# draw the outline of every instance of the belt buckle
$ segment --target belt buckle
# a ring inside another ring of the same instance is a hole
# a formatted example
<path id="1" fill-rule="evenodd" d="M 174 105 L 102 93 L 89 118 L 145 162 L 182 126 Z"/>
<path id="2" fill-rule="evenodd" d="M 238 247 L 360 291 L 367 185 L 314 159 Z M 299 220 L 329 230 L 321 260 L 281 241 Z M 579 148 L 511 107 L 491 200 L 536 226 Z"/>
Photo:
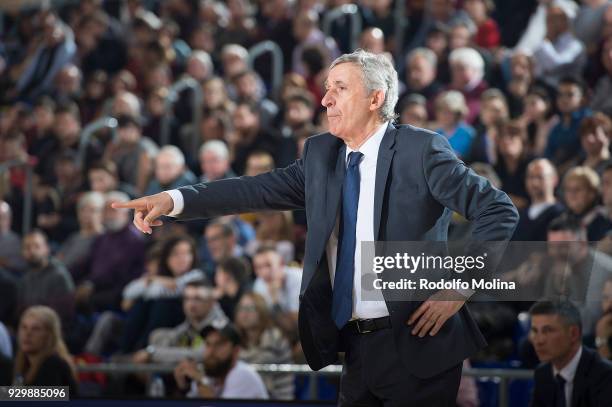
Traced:
<path id="1" fill-rule="evenodd" d="M 358 332 L 361 334 L 370 333 L 374 331 L 371 329 L 366 329 L 362 330 L 360 322 L 363 322 L 359 320 L 358 320 L 356 325 L 357 325 Z M 363 320 L 364 322 L 370 320 Z"/>

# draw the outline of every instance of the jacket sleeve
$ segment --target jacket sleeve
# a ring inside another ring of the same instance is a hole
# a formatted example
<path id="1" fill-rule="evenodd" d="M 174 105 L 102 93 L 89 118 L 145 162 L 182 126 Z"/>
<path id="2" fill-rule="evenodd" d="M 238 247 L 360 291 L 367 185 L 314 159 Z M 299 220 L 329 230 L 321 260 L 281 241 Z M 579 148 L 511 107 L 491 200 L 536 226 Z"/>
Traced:
<path id="1" fill-rule="evenodd" d="M 423 169 L 429 189 L 434 198 L 443 205 L 461 214 L 467 219 L 474 222 L 474 226 L 471 239 L 475 241 L 508 241 L 512 236 L 518 221 L 518 212 L 506 193 L 492 186 L 486 178 L 478 175 L 455 156 L 447 140 L 439 135 L 433 135 L 430 143 L 425 144 L 423 155 Z"/>
<path id="2" fill-rule="evenodd" d="M 184 200 L 184 207 L 182 213 L 176 217 L 180 220 L 187 220 L 197 218 L 209 218 L 237 213 L 254 212 L 264 210 L 288 210 L 305 208 L 305 182 L 304 161 L 307 155 L 308 142 L 305 143 L 303 159 L 299 159 L 287 167 L 251 177 L 247 176 L 226 179 L 179 188 Z"/>

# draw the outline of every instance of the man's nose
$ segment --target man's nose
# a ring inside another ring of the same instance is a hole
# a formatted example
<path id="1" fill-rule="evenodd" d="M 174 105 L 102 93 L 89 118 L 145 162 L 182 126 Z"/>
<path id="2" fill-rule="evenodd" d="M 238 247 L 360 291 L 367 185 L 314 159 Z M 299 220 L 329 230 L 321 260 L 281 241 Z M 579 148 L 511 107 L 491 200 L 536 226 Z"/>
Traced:
<path id="1" fill-rule="evenodd" d="M 326 107 L 327 108 L 331 107 L 333 104 L 333 99 L 330 95 L 327 91 L 321 101 L 322 106 Z"/>

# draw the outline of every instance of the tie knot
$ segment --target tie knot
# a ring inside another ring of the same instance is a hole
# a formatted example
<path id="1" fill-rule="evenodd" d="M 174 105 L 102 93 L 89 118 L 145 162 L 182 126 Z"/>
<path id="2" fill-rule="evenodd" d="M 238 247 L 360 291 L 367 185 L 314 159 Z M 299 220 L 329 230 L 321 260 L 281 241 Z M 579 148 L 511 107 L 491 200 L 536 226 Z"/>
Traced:
<path id="1" fill-rule="evenodd" d="M 556 380 L 559 386 L 564 386 L 566 382 L 566 380 L 560 374 L 556 374 Z"/>
<path id="2" fill-rule="evenodd" d="M 361 157 L 363 157 L 363 153 L 356 151 L 354 152 L 349 153 L 349 158 L 348 156 L 349 161 L 348 166 L 350 167 L 354 167 L 358 165 L 360 161 Z"/>

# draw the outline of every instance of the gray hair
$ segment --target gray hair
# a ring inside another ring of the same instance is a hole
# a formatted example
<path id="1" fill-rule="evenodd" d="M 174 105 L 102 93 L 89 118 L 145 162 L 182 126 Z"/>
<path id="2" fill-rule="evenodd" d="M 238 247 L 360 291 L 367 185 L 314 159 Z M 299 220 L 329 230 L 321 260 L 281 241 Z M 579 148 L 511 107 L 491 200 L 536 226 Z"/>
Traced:
<path id="1" fill-rule="evenodd" d="M 435 53 L 431 49 L 423 47 L 418 47 L 420 48 L 416 48 L 406 55 L 406 63 L 409 64 L 413 59 L 417 57 L 421 57 L 425 59 L 429 63 L 433 69 L 437 68 L 438 59 Z"/>
<path id="2" fill-rule="evenodd" d="M 228 148 L 225 143 L 219 140 L 210 140 L 203 144 L 200 148 L 199 154 L 201 156 L 205 153 L 210 151 L 211 152 L 222 159 L 226 160 L 229 159 L 229 152 Z"/>
<path id="3" fill-rule="evenodd" d="M 181 166 L 185 166 L 185 159 L 184 155 L 181 150 L 177 147 L 173 145 L 166 145 L 160 149 L 158 155 L 164 154 L 170 157 L 174 163 Z"/>
<path id="4" fill-rule="evenodd" d="M 368 93 L 378 90 L 382 90 L 385 96 L 384 101 L 379 111 L 380 118 L 384 121 L 394 120 L 397 116 L 394 111 L 398 100 L 398 75 L 391 60 L 387 57 L 383 55 L 378 55 L 359 49 L 349 54 L 345 54 L 334 60 L 330 66 L 330 69 L 342 63 L 351 63 L 356 65 L 361 69 L 364 83 Z"/>
<path id="5" fill-rule="evenodd" d="M 449 56 L 449 62 L 451 65 L 456 64 L 460 64 L 471 68 L 475 70 L 480 78 L 481 80 L 484 75 L 484 71 L 485 63 L 483 58 L 479 52 L 472 48 L 467 47 L 463 48 L 459 48 L 452 51 Z"/>
<path id="6" fill-rule="evenodd" d="M 196 60 L 205 67 L 206 71 L 210 74 L 213 73 L 214 69 L 212 61 L 210 56 L 207 52 L 200 50 L 195 50 L 197 51 L 193 51 L 189 57 L 189 59 L 192 59 Z"/>
<path id="7" fill-rule="evenodd" d="M 79 199 L 77 203 L 77 209 L 79 210 L 86 206 L 90 205 L 95 207 L 97 209 L 103 209 L 105 204 L 105 199 L 104 194 L 94 191 L 90 191 L 83 194 Z"/>

